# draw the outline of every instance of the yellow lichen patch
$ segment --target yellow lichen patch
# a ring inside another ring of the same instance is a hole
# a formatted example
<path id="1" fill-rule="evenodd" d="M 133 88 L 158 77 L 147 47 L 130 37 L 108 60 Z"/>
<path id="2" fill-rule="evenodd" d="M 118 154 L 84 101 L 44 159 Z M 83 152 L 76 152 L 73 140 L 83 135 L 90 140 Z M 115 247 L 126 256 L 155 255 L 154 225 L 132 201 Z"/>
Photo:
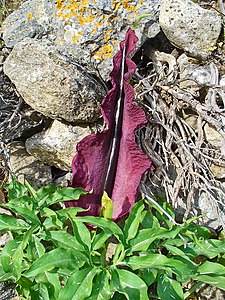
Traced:
<path id="1" fill-rule="evenodd" d="M 32 12 L 29 12 L 28 15 L 28 19 L 31 20 L 33 19 L 33 15 Z"/>

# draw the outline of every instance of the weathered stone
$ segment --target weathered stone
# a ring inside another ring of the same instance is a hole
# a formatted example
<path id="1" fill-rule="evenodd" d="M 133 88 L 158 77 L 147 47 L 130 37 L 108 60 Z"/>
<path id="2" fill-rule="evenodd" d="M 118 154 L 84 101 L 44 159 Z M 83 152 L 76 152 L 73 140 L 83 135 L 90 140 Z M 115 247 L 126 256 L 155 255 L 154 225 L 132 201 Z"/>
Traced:
<path id="1" fill-rule="evenodd" d="M 185 88 L 191 88 L 195 90 L 199 90 L 201 88 L 205 86 L 209 86 L 211 82 L 211 74 L 210 69 L 208 65 L 204 66 L 199 66 L 199 61 L 193 58 L 189 57 L 185 54 L 183 53 L 177 60 L 178 65 L 179 69 L 180 85 L 180 87 Z"/>
<path id="2" fill-rule="evenodd" d="M 34 109 L 49 117 L 56 119 L 63 119 L 72 122 L 76 121 L 80 122 L 84 121 L 89 122 L 96 120 L 99 116 L 99 103 L 105 95 L 105 90 L 102 86 L 92 75 L 88 73 L 88 70 L 78 65 L 67 62 L 58 55 L 54 47 L 52 47 L 46 42 L 42 42 L 27 38 L 15 46 L 13 50 L 4 63 L 4 72 L 11 80 L 15 85 L 18 91 L 25 101 L 28 104 Z"/>
<path id="3" fill-rule="evenodd" d="M 37 134 L 30 138 L 26 142 L 26 148 L 29 153 L 34 156 L 41 161 L 49 165 L 54 166 L 60 169 L 65 170 L 70 170 L 73 157 L 76 152 L 76 146 L 77 142 L 87 135 L 91 133 L 91 129 L 89 127 L 75 126 L 67 125 L 63 123 L 58 121 L 54 121 L 49 129 Z"/>
<path id="4" fill-rule="evenodd" d="M 140 43 L 144 42 L 147 36 L 149 20 L 156 20 L 162 0 L 148 0 L 144 1 L 140 0 L 136 1 L 132 0 L 125 1 L 103 0 L 88 1 L 84 0 L 80 1 L 76 0 L 72 1 L 66 0 L 30 0 L 22 4 L 19 9 L 11 14 L 3 23 L 3 39 L 8 47 L 13 47 L 25 38 L 30 37 L 40 39 L 45 37 L 60 50 L 64 53 L 73 55 L 79 64 L 84 65 L 92 63 L 97 64 L 102 76 L 107 79 L 112 66 L 112 57 L 117 52 L 119 41 L 123 40 L 127 29 L 134 24 L 138 18 L 139 21 L 136 32 L 140 39 Z M 141 18 L 143 14 L 149 17 Z"/>
<path id="5" fill-rule="evenodd" d="M 20 142 L 14 142 L 10 144 L 10 160 L 13 172 L 14 172 L 18 179 L 23 184 L 25 179 L 26 180 L 36 189 L 40 188 L 41 187 L 46 184 L 48 184 L 52 182 L 51 168 L 50 167 L 45 165 L 32 156 L 30 156 L 27 152 L 25 148 L 24 143 Z"/>
<path id="6" fill-rule="evenodd" d="M 172 44 L 178 48 L 189 52 L 194 56 L 201 56 L 206 55 L 211 51 L 217 40 L 220 34 L 222 24 L 221 19 L 219 15 L 216 11 L 212 11 L 201 8 L 199 5 L 190 0 L 164 0 L 164 1 L 160 8 L 160 12 L 159 19 L 160 25 L 163 31 Z"/>

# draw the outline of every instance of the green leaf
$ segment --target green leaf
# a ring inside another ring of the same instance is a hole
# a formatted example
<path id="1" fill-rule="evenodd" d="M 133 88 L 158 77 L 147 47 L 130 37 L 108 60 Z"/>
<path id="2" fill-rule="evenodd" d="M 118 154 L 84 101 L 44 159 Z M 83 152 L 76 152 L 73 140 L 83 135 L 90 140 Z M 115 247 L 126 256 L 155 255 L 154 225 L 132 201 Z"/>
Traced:
<path id="1" fill-rule="evenodd" d="M 15 239 L 7 243 L 3 249 L 1 253 L 1 264 L 3 269 L 5 273 L 9 273 L 13 276 L 14 280 L 18 280 L 21 274 L 22 263 L 23 255 L 23 236 L 21 235 Z"/>
<path id="2" fill-rule="evenodd" d="M 91 247 L 91 238 L 90 233 L 86 226 L 82 223 L 71 220 L 72 225 L 73 229 L 74 236 L 79 244 L 80 245 L 82 245 L 84 249 L 89 252 L 89 251 Z"/>
<path id="3" fill-rule="evenodd" d="M 94 226 L 97 226 L 103 229 L 107 234 L 114 235 L 122 242 L 124 241 L 124 238 L 123 233 L 119 226 L 114 222 L 110 220 L 104 218 L 98 217 L 87 216 L 85 217 L 77 217 L 76 220 L 77 221 L 88 223 Z"/>
<path id="4" fill-rule="evenodd" d="M 159 228 L 151 228 L 140 230 L 135 238 L 130 241 L 130 243 L 131 247 L 130 252 L 139 251 L 146 251 L 149 247 L 152 242 L 157 239 L 164 239 L 175 238 L 177 234 L 181 231 L 182 227 L 174 226 L 173 229 L 169 230 L 166 229 L 161 227 Z"/>
<path id="5" fill-rule="evenodd" d="M 39 225 L 41 224 L 40 220 L 39 219 L 35 213 L 31 210 L 25 207 L 17 206 L 11 203 L 6 203 L 1 206 L 11 209 L 13 212 L 18 214 L 26 220 L 31 222 L 32 223 Z"/>
<path id="6" fill-rule="evenodd" d="M 93 281 L 93 279 L 95 276 L 99 271 L 100 270 L 94 267 L 89 267 L 82 270 L 80 270 L 71 275 L 66 284 L 64 288 L 60 291 L 58 300 L 80 300 L 87 299 L 90 295 L 92 291 Z"/>
<path id="7" fill-rule="evenodd" d="M 153 268 L 161 270 L 166 270 L 174 273 L 182 278 L 187 278 L 191 277 L 195 273 L 197 269 L 197 265 L 189 261 L 185 260 L 181 258 L 177 259 L 169 258 L 161 254 L 147 254 L 149 255 L 141 256 L 133 256 L 129 258 L 126 259 L 126 261 L 127 265 L 131 267 L 133 270 L 149 268 Z"/>
<path id="8" fill-rule="evenodd" d="M 68 208 L 62 209 L 55 212 L 59 217 L 65 217 L 66 219 L 71 218 L 73 221 L 76 217 L 77 213 L 88 211 L 84 209 L 79 207 L 70 207 Z"/>
<path id="9" fill-rule="evenodd" d="M 140 270 L 138 274 L 141 279 L 145 282 L 147 286 L 149 286 L 156 281 L 158 273 L 159 272 L 155 269 L 151 269 L 153 268 L 149 269 L 146 269 Z"/>
<path id="10" fill-rule="evenodd" d="M 22 196 L 26 195 L 28 191 L 26 187 L 18 181 L 14 178 L 16 177 L 12 177 L 12 179 L 10 183 L 8 184 L 4 184 L 4 188 L 8 191 L 8 195 L 9 201 L 12 199 L 21 197 Z"/>
<path id="11" fill-rule="evenodd" d="M 58 186 L 56 191 L 48 197 L 47 201 L 47 205 L 49 206 L 59 202 L 70 201 L 78 200 L 82 195 L 88 194 L 89 193 L 80 188 L 64 187 L 60 187 Z"/>
<path id="12" fill-rule="evenodd" d="M 147 300 L 149 299 L 147 293 L 147 287 L 144 281 L 135 274 L 129 271 L 125 270 L 116 269 L 112 271 L 112 282 L 111 286 L 113 291 L 117 291 L 120 293 L 125 295 L 128 300 Z"/>
<path id="13" fill-rule="evenodd" d="M 203 282 L 222 289 L 225 290 L 225 267 L 222 265 L 217 263 L 206 261 L 198 268 L 197 273 L 199 273 L 195 276 L 193 276 L 193 279 L 196 280 L 201 281 Z"/>
<path id="14" fill-rule="evenodd" d="M 68 233 L 64 231 L 60 230 L 61 231 L 51 231 L 47 232 L 47 240 L 51 241 L 59 247 L 62 248 L 67 249 L 69 248 L 83 252 L 85 252 L 85 249 L 83 245 L 79 243 L 75 237 Z"/>
<path id="15" fill-rule="evenodd" d="M 166 274 L 161 274 L 163 275 L 160 275 L 157 286 L 157 292 L 160 297 L 161 300 L 172 300 L 170 299 L 183 300 L 184 298 L 184 296 L 182 288 L 180 283 L 177 281 L 173 279 L 168 277 Z"/>
<path id="16" fill-rule="evenodd" d="M 30 296 L 28 292 L 28 294 L 26 298 L 24 299 L 41 300 L 56 300 L 50 297 L 48 288 L 50 287 L 43 283 L 39 283 L 35 285 L 31 287 L 30 292 Z"/>
<path id="17" fill-rule="evenodd" d="M 38 238 L 34 235 L 28 245 L 27 250 L 27 255 L 26 255 L 29 261 L 34 261 L 44 254 L 45 252 L 45 248 Z"/>
<path id="18" fill-rule="evenodd" d="M 142 213 L 145 207 L 144 206 L 143 201 L 138 201 L 137 203 L 133 205 L 132 209 L 125 223 L 124 230 L 124 234 L 126 242 L 127 242 L 131 239 L 132 239 L 136 236 L 140 223 L 142 219 Z"/>
<path id="19" fill-rule="evenodd" d="M 30 224 L 20 219 L 18 219 L 14 217 L 7 215 L 2 215 L 4 214 L 0 215 L 0 231 L 5 231 L 3 232 L 9 231 L 26 230 L 30 227 Z"/>
<path id="20" fill-rule="evenodd" d="M 153 215 L 151 211 L 143 211 L 142 215 L 142 219 L 141 224 L 144 229 L 151 228 L 159 228 L 160 226 L 160 225 L 157 218 Z"/>
<path id="21" fill-rule="evenodd" d="M 197 238 L 202 238 L 207 239 L 212 236 L 212 235 L 211 231 L 207 228 L 206 227 L 194 224 L 189 224 L 187 228 L 188 231 L 190 231 L 195 234 Z"/>
<path id="22" fill-rule="evenodd" d="M 52 300 L 58 299 L 58 296 L 61 289 L 61 287 L 58 273 L 44 272 L 35 278 L 37 283 L 44 283 L 46 286 L 48 290 L 48 293 L 50 297 L 50 299 L 54 299 Z"/>
<path id="23" fill-rule="evenodd" d="M 92 292 L 90 296 L 87 300 L 107 300 L 111 299 L 111 293 L 109 281 L 110 280 L 110 276 L 107 270 L 102 270 L 102 272 L 96 275 L 94 279 L 93 284 Z"/>
<path id="24" fill-rule="evenodd" d="M 64 249 L 58 248 L 46 253 L 36 260 L 30 268 L 29 270 L 24 273 L 25 278 L 26 277 L 31 277 L 36 276 L 44 272 L 51 271 L 54 267 L 69 269 L 74 268 L 74 271 L 75 270 L 80 267 L 85 263 L 87 259 L 85 255 L 84 255 L 80 252 L 76 250 L 68 249 Z"/>
<path id="25" fill-rule="evenodd" d="M 92 245 L 92 250 L 97 250 L 106 245 L 105 244 L 105 243 L 111 235 L 112 234 L 107 234 L 103 231 L 97 234 L 96 235 L 93 240 Z"/>
<path id="26" fill-rule="evenodd" d="M 187 247 L 183 248 L 183 252 L 189 254 L 191 254 L 191 257 L 196 257 L 200 255 L 203 255 L 211 259 L 212 259 L 221 254 L 224 254 L 225 252 L 225 242 L 223 241 L 213 239 L 205 240 L 199 240 L 195 239 L 195 242 L 188 243 Z"/>

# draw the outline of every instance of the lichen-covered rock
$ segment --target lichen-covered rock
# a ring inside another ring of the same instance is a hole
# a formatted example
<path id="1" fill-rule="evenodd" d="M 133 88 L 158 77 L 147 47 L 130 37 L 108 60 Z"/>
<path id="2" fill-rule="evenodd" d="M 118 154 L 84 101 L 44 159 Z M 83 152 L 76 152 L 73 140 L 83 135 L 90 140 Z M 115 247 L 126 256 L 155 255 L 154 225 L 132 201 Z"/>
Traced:
<path id="1" fill-rule="evenodd" d="M 70 122 L 91 122 L 95 120 L 99 117 L 99 103 L 103 98 L 105 94 L 105 90 L 101 84 L 89 73 L 87 68 L 84 68 L 75 63 L 69 63 L 65 57 L 58 55 L 58 52 L 46 42 L 28 38 L 23 41 L 16 44 L 10 55 L 7 58 L 4 64 L 4 72 L 11 80 L 15 85 L 18 91 L 26 103 L 30 105 L 35 110 L 40 112 L 46 116 L 55 119 L 63 119 Z"/>
<path id="2" fill-rule="evenodd" d="M 208 52 L 210 52 L 215 44 L 220 34 L 222 24 L 221 19 L 219 15 L 216 11 L 212 11 L 201 8 L 199 5 L 190 0 L 164 0 L 164 1 L 160 8 L 159 22 L 162 29 L 165 34 L 172 44 L 178 48 L 186 51 L 190 53 L 194 56 L 206 56 Z"/>
<path id="3" fill-rule="evenodd" d="M 52 179 L 51 168 L 39 161 L 34 157 L 28 154 L 25 148 L 24 143 L 20 142 L 14 142 L 9 145 L 10 153 L 10 162 L 14 173 L 22 184 L 26 180 L 36 189 L 38 189 L 44 185 L 51 183 Z"/>
<path id="4" fill-rule="evenodd" d="M 72 1 L 66 0 L 28 0 L 23 4 L 4 21 L 3 26 L 3 39 L 8 47 L 13 47 L 19 42 L 28 37 L 40 39 L 46 38 L 60 50 L 64 53 L 69 53 L 73 55 L 81 65 L 90 64 L 90 63 L 97 64 L 102 76 L 107 79 L 111 69 L 112 57 L 117 52 L 119 40 L 123 40 L 126 30 L 139 18 L 140 22 L 137 27 L 136 32 L 139 37 L 142 44 L 148 34 L 142 35 L 143 32 L 147 33 L 149 19 L 156 20 L 162 0 L 123 0 L 119 1 L 111 0 L 76 0 Z M 142 19 L 142 14 L 150 15 Z"/>
<path id="5" fill-rule="evenodd" d="M 33 136 L 26 141 L 26 148 L 29 153 L 41 161 L 51 166 L 54 166 L 60 169 L 65 170 L 70 170 L 71 166 L 72 160 L 76 152 L 76 144 L 83 138 L 87 135 L 91 133 L 90 127 L 84 126 L 75 126 L 67 125 L 63 123 L 56 120 L 52 124 L 50 128 L 44 131 Z"/>

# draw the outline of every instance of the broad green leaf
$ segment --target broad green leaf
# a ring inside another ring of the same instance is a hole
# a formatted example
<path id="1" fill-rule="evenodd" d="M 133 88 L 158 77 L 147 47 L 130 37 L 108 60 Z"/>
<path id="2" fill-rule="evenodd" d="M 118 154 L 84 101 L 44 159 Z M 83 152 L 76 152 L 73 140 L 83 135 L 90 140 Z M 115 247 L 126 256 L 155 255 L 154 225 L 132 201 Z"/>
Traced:
<path id="1" fill-rule="evenodd" d="M 58 300 L 80 300 L 87 299 L 90 295 L 92 291 L 93 283 L 93 279 L 95 276 L 99 271 L 100 270 L 94 267 L 89 267 L 82 270 L 80 270 L 71 275 L 66 284 L 59 294 L 59 296 Z"/>
<path id="2" fill-rule="evenodd" d="M 11 275 L 16 279 L 14 280 L 18 280 L 21 274 L 22 261 L 23 257 L 23 236 L 20 235 L 15 239 L 6 244 L 1 253 L 1 264 L 3 269 L 5 273 L 11 273 Z"/>
<path id="3" fill-rule="evenodd" d="M 131 239 L 132 239 L 136 236 L 140 223 L 142 219 L 142 213 L 144 209 L 144 206 L 143 201 L 138 201 L 137 203 L 133 205 L 132 209 L 127 219 L 126 220 L 124 228 L 124 234 L 126 242 L 127 242 Z"/>
<path id="4" fill-rule="evenodd" d="M 65 217 L 66 219 L 70 218 L 74 220 L 76 217 L 77 213 L 82 212 L 88 211 L 84 209 L 79 207 L 70 207 L 68 208 L 62 209 L 55 212 L 59 217 Z"/>
<path id="5" fill-rule="evenodd" d="M 64 187 L 60 187 L 58 186 L 56 191 L 48 197 L 47 201 L 47 205 L 49 206 L 51 205 L 59 202 L 70 201 L 78 200 L 82 195 L 89 194 L 80 188 Z"/>
<path id="6" fill-rule="evenodd" d="M 203 282 L 222 289 L 225 290 L 225 266 L 222 265 L 217 263 L 206 261 L 199 267 L 197 271 L 197 275 L 192 278 L 195 280 L 201 281 Z"/>
<path id="7" fill-rule="evenodd" d="M 78 243 L 83 246 L 84 250 L 85 248 L 88 253 L 91 247 L 91 238 L 90 233 L 86 226 L 82 222 L 78 222 L 71 220 L 72 225 L 73 229 L 74 236 Z"/>
<path id="8" fill-rule="evenodd" d="M 170 272 L 172 272 L 185 279 L 191 277 L 196 272 L 197 268 L 197 266 L 189 261 L 183 259 L 183 262 L 180 257 L 179 259 L 169 258 L 161 254 L 147 254 L 149 255 L 141 256 L 133 256 L 129 258 L 126 259 L 126 264 L 132 268 L 133 270 L 149 268 L 153 268 L 161 270 L 166 270 Z"/>
<path id="9" fill-rule="evenodd" d="M 141 279 L 145 282 L 147 286 L 149 286 L 156 281 L 158 273 L 159 272 L 155 269 L 151 269 L 153 268 L 149 269 L 146 269 L 140 270 L 138 274 Z"/>
<path id="10" fill-rule="evenodd" d="M 41 283 L 38 284 L 31 289 L 31 299 L 36 299 L 34 300 L 38 299 L 37 300 L 39 299 L 42 300 L 50 300 L 50 299 L 47 286 L 45 284 Z"/>
<path id="11" fill-rule="evenodd" d="M 115 235 L 122 243 L 124 239 L 123 233 L 119 226 L 114 222 L 110 220 L 103 218 L 99 217 L 87 216 L 85 217 L 78 217 L 77 216 L 76 221 L 79 221 L 91 224 L 91 225 L 100 227 L 101 228 L 107 233 L 105 234 Z"/>
<path id="12" fill-rule="evenodd" d="M 0 215 L 0 231 L 5 231 L 3 232 L 9 231 L 26 230 L 30 227 L 30 224 L 20 219 L 18 219 L 14 217 L 7 215 L 2 215 L 4 214 Z"/>
<path id="13" fill-rule="evenodd" d="M 61 289 L 61 283 L 60 285 L 59 274 L 57 273 L 45 272 L 37 276 L 36 277 L 35 279 L 37 283 L 43 283 L 47 286 L 48 290 L 48 293 L 50 297 L 50 299 L 54 299 L 52 300 L 58 299 L 58 296 Z"/>
<path id="14" fill-rule="evenodd" d="M 85 252 L 85 249 L 83 245 L 79 243 L 79 241 L 73 236 L 65 231 L 59 230 L 61 231 L 51 231 L 47 232 L 47 240 L 51 241 L 59 247 L 62 248 L 67 249 L 69 248 L 83 252 Z"/>
<path id="15" fill-rule="evenodd" d="M 92 292 L 90 296 L 87 300 L 107 300 L 111 299 L 111 293 L 109 281 L 110 280 L 110 276 L 108 272 L 109 271 L 103 270 L 102 272 L 96 275 L 94 279 L 93 284 Z"/>
<path id="16" fill-rule="evenodd" d="M 8 184 L 4 184 L 4 186 L 7 190 L 8 192 L 9 202 L 12 199 L 20 197 L 26 195 L 28 190 L 27 189 L 25 186 L 18 181 L 17 181 L 15 177 L 12 177 L 12 179 L 10 183 Z"/>
<path id="17" fill-rule="evenodd" d="M 187 228 L 188 231 L 190 231 L 195 234 L 197 238 L 202 238 L 207 239 L 211 237 L 212 236 L 212 232 L 207 228 L 206 227 L 194 224 L 189 224 Z"/>
<path id="18" fill-rule="evenodd" d="M 35 213 L 31 210 L 25 207 L 17 206 L 11 203 L 6 203 L 3 205 L 2 206 L 10 209 L 15 213 L 19 214 L 21 216 L 26 220 L 31 222 L 32 223 L 40 225 L 41 223 L 39 219 Z"/>
<path id="19" fill-rule="evenodd" d="M 122 294 L 125 295 L 128 300 L 147 300 L 149 299 L 147 293 L 147 287 L 144 281 L 139 277 L 135 274 L 129 271 L 120 269 L 114 269 L 112 272 L 112 283 L 111 285 L 112 291 L 117 291 Z"/>
<path id="20" fill-rule="evenodd" d="M 187 247 L 183 248 L 183 252 L 190 254 L 194 257 L 196 257 L 199 255 L 203 255 L 211 259 L 212 259 L 221 254 L 224 254 L 225 252 L 225 242 L 223 241 L 213 239 L 203 240 L 199 240 L 195 239 L 195 242 L 188 243 Z"/>
<path id="21" fill-rule="evenodd" d="M 135 238 L 130 241 L 130 243 L 131 247 L 130 252 L 139 251 L 146 251 L 152 242 L 157 239 L 164 239 L 175 238 L 178 233 L 180 232 L 181 228 L 182 227 L 174 226 L 173 229 L 169 230 L 166 229 L 161 227 L 159 228 L 151 228 L 140 230 Z"/>
<path id="22" fill-rule="evenodd" d="M 85 255 L 78 251 L 77 250 L 67 249 L 58 248 L 46 253 L 36 260 L 30 268 L 29 270 L 24 273 L 25 278 L 26 277 L 32 277 L 44 272 L 51 271 L 54 267 L 69 269 L 74 268 L 74 271 L 75 270 L 80 267 L 85 263 L 87 259 Z"/>
<path id="23" fill-rule="evenodd" d="M 36 206 L 33 199 L 25 195 L 17 198 L 15 198 L 11 199 L 8 203 L 9 203 L 15 207 L 23 207 L 27 208 L 32 211 L 34 211 L 34 210 Z M 1 206 L 3 206 L 6 204 L 1 204 Z"/>
<path id="24" fill-rule="evenodd" d="M 36 191 L 30 184 L 26 179 L 25 182 L 25 186 L 33 199 L 36 199 L 37 197 L 37 192 Z"/>
<path id="25" fill-rule="evenodd" d="M 173 279 L 168 277 L 166 274 L 161 274 L 163 275 L 160 275 L 157 286 L 157 292 L 160 297 L 161 300 L 172 300 L 170 299 L 183 300 L 184 298 L 184 296 L 182 288 L 180 283 L 177 281 Z"/>
<path id="26" fill-rule="evenodd" d="M 141 224 L 144 229 L 151 228 L 159 228 L 160 226 L 160 225 L 157 218 L 153 215 L 151 211 L 143 211 L 142 215 L 142 219 Z"/>
<path id="27" fill-rule="evenodd" d="M 179 248 L 169 244 L 170 243 L 165 242 L 167 243 L 164 243 L 164 247 L 168 250 L 170 254 L 177 256 L 179 256 L 185 258 L 185 259 L 190 261 L 189 257 L 182 251 L 184 250 L 179 249 Z"/>
<path id="28" fill-rule="evenodd" d="M 26 257 L 27 257 L 29 261 L 34 261 L 44 254 L 45 252 L 45 248 L 38 238 L 34 235 L 30 241 L 27 247 L 27 252 Z"/>
<path id="29" fill-rule="evenodd" d="M 112 234 L 107 234 L 103 231 L 97 234 L 96 235 L 93 240 L 92 245 L 92 250 L 97 250 L 104 246 L 105 244 L 105 243 L 111 235 Z"/>

